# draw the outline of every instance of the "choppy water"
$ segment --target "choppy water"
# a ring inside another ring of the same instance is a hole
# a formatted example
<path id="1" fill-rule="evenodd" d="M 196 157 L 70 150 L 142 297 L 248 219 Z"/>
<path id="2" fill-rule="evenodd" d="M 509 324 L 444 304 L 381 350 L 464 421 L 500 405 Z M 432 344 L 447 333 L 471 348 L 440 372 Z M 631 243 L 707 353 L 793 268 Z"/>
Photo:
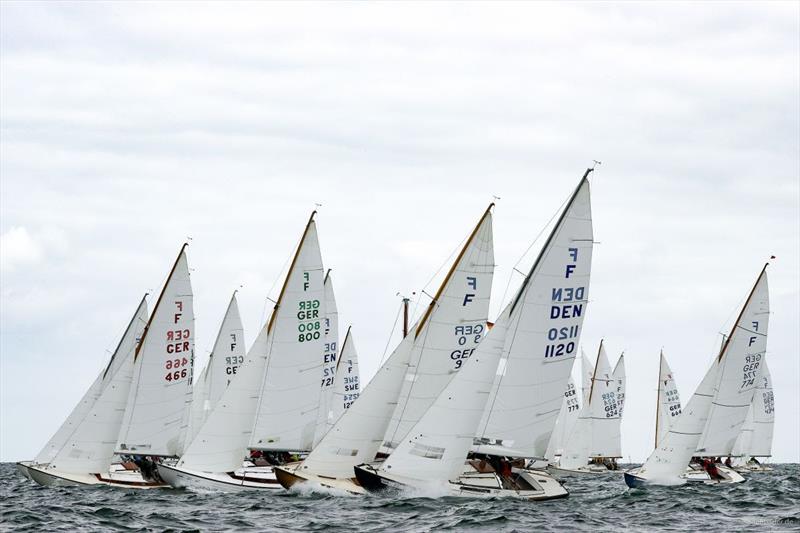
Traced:
<path id="1" fill-rule="evenodd" d="M 199 494 L 181 490 L 123 490 L 105 487 L 87 488 L 43 488 L 19 476 L 11 463 L 0 464 L 0 529 L 11 531 L 243 531 L 407 531 L 411 532 L 479 530 L 494 531 L 603 531 L 627 529 L 641 531 L 800 531 L 800 465 L 777 465 L 774 472 L 749 475 L 746 483 L 726 486 L 698 485 L 629 490 L 620 476 L 587 476 L 566 478 L 565 482 L 571 493 L 568 499 L 537 503 L 506 499 L 488 500 L 452 498 L 426 498 L 400 495 L 388 496 L 349 497 L 318 494 L 277 493 Z"/>

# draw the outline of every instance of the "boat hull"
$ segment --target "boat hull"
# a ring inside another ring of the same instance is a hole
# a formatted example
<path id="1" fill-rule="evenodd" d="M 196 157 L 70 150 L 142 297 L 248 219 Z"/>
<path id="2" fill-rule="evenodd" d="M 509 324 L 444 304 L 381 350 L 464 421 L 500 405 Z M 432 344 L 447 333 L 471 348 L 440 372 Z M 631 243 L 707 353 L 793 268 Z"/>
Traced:
<path id="1" fill-rule="evenodd" d="M 29 471 L 29 467 L 33 465 L 33 461 L 21 461 L 14 464 L 19 474 L 28 479 L 32 481 L 32 478 Z"/>
<path id="2" fill-rule="evenodd" d="M 219 473 L 196 471 L 172 465 L 158 464 L 158 473 L 166 483 L 175 488 L 183 488 L 198 491 L 214 491 L 235 492 L 253 490 L 267 490 L 272 491 L 283 489 L 274 474 L 272 467 L 247 467 L 239 469 L 234 472 L 223 472 Z"/>
<path id="3" fill-rule="evenodd" d="M 674 485 L 681 485 L 685 483 L 700 483 L 713 485 L 722 484 L 732 484 L 744 482 L 745 478 L 740 474 L 734 470 L 717 464 L 717 469 L 722 477 L 719 479 L 714 479 L 704 470 L 700 468 L 696 469 L 688 466 L 686 471 L 680 475 L 680 480 Z M 624 479 L 627 486 L 631 488 L 642 488 L 651 485 L 663 485 L 660 483 L 653 483 L 644 476 L 640 475 L 638 469 L 624 472 Z"/>
<path id="4" fill-rule="evenodd" d="M 138 471 L 113 471 L 105 474 L 89 473 L 70 473 L 49 469 L 44 466 L 31 466 L 26 467 L 32 480 L 43 486 L 50 487 L 75 487 L 101 485 L 130 489 L 143 489 L 164 488 L 169 487 L 165 483 L 145 480 Z"/>
<path id="5" fill-rule="evenodd" d="M 624 472 L 621 470 L 610 470 L 604 467 L 598 467 L 594 465 L 588 465 L 585 467 L 581 467 L 574 469 L 569 469 L 556 466 L 547 466 L 547 472 L 553 475 L 611 475 L 619 475 Z"/>
<path id="6" fill-rule="evenodd" d="M 543 501 L 567 497 L 569 493 L 561 484 L 544 471 L 524 469 L 512 469 L 516 476 L 517 488 L 511 488 L 495 473 L 465 472 L 456 480 L 448 481 L 445 486 L 447 495 L 462 497 L 494 498 L 507 497 L 533 501 Z M 365 464 L 355 467 L 356 477 L 360 485 L 370 492 L 378 492 L 388 489 L 417 488 L 423 489 L 432 487 L 428 483 L 415 480 L 401 479 L 388 475 L 373 464 Z"/>
<path id="7" fill-rule="evenodd" d="M 298 471 L 298 466 L 302 463 L 297 463 L 290 465 L 285 465 L 274 469 L 275 474 L 278 481 L 283 487 L 288 490 L 294 487 L 305 485 L 312 487 L 316 486 L 325 489 L 339 490 L 356 495 L 362 495 L 366 494 L 366 490 L 358 484 L 355 478 L 341 479 L 321 476 L 308 472 L 302 472 Z"/>

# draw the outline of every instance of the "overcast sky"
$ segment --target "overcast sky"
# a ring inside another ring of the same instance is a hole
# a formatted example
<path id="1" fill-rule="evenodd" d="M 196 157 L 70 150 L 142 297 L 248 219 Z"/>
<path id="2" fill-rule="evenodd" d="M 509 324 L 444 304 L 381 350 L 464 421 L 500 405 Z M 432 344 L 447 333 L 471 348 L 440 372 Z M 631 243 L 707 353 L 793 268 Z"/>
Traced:
<path id="1" fill-rule="evenodd" d="M 325 267 L 332 268 L 343 330 L 351 323 L 365 381 L 375 374 L 400 304 L 396 292 L 436 291 L 431 281 L 495 196 L 496 270 L 491 314 L 498 314 L 506 288 L 522 281 L 512 268 L 528 269 L 543 239 L 522 255 L 562 204 L 592 159 L 602 160 L 591 183 L 596 241 L 589 305 L 582 342 L 592 358 L 603 336 L 612 361 L 625 349 L 629 389 L 622 438 L 624 457 L 642 462 L 652 450 L 659 349 L 664 348 L 684 401 L 689 399 L 767 257 L 777 255 L 769 272 L 772 311 L 768 349 L 776 396 L 775 461 L 800 461 L 800 338 L 800 166 L 800 13 L 797 2 L 767 3 L 390 3 L 204 4 L 5 2 L 0 3 L 0 222 L 2 270 L 0 329 L 0 460 L 30 459 L 37 453 L 100 371 L 144 292 L 158 290 L 187 235 L 197 317 L 197 355 L 203 365 L 231 294 L 237 286 L 248 345 L 267 316 L 267 297 L 276 298 L 287 261 L 315 204 Z"/>

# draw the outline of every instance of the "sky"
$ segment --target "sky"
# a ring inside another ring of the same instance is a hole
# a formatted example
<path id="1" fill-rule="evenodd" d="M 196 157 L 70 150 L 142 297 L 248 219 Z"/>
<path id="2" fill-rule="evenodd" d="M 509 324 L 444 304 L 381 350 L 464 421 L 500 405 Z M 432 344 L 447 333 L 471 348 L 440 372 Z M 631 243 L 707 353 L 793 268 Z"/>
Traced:
<path id="1" fill-rule="evenodd" d="M 629 384 L 621 440 L 626 460 L 643 461 L 652 450 L 659 352 L 663 347 L 685 402 L 695 389 L 767 258 L 777 256 L 768 269 L 772 310 L 767 355 L 774 382 L 776 415 L 773 461 L 800 462 L 800 4 L 792 2 L 457 3 L 44 3 L 3 1 L 0 14 L 0 461 L 31 459 L 45 444 L 105 364 L 144 291 L 157 293 L 182 243 L 187 240 L 195 298 L 198 365 L 207 358 L 232 291 L 237 288 L 248 345 L 265 319 L 310 212 L 315 208 L 324 262 L 334 280 L 342 330 L 352 323 L 364 383 L 374 374 L 385 351 L 397 342 L 398 293 L 413 295 L 418 315 L 454 252 L 493 200 L 496 268 L 490 319 L 495 317 L 534 260 L 547 225 L 593 160 L 600 160 L 592 180 L 595 245 L 589 304 L 581 343 L 593 355 L 602 337 L 612 362 L 624 349 Z"/>

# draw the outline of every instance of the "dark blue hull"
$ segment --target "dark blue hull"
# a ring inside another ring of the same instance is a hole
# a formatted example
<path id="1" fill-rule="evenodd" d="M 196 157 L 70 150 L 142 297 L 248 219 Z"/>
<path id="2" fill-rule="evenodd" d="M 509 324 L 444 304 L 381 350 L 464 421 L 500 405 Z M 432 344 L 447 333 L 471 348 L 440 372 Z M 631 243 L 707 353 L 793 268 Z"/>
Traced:
<path id="1" fill-rule="evenodd" d="M 633 488 L 642 488 L 647 484 L 645 479 L 636 476 L 625 471 L 624 476 L 624 480 L 628 487 Z"/>

